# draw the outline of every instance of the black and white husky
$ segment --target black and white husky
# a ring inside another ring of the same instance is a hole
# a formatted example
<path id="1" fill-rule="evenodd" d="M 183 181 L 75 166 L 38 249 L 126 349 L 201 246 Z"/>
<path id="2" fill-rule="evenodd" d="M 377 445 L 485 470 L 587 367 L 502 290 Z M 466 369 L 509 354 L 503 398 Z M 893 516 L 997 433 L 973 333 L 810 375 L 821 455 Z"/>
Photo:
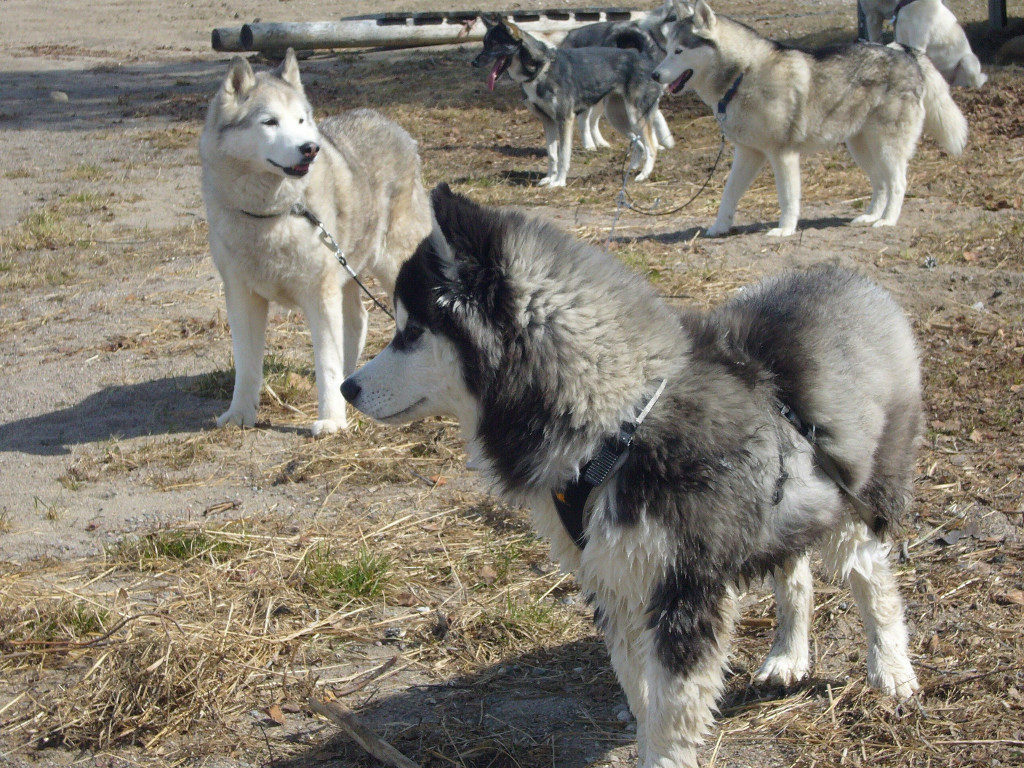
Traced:
<path id="1" fill-rule="evenodd" d="M 767 573 L 775 577 L 779 621 L 776 639 L 755 679 L 790 684 L 809 673 L 808 633 L 814 600 L 807 551 L 821 544 L 828 568 L 847 581 L 862 615 L 868 641 L 868 679 L 873 686 L 904 699 L 918 688 L 909 657 L 902 607 L 881 535 L 905 511 L 921 417 L 919 364 L 908 320 L 887 293 L 867 279 L 832 266 L 787 274 L 748 288 L 711 314 L 679 313 L 662 302 L 652 287 L 605 252 L 519 211 L 484 208 L 440 185 L 432 194 L 436 228 L 401 269 L 396 285 L 396 332 L 388 347 L 343 383 L 343 395 L 370 417 L 396 424 L 443 413 L 458 417 L 471 458 L 508 499 L 531 507 L 534 525 L 593 600 L 615 670 L 637 720 L 641 768 L 692 767 L 722 687 L 740 586 Z M 561 502 L 580 488 L 580 479 L 612 446 L 611 478 L 596 487 L 588 503 L 562 514 Z M 821 466 L 824 455 L 840 481 L 863 502 L 860 515 Z M 632 443 L 622 452 L 622 435 L 633 430 Z"/>
<path id="2" fill-rule="evenodd" d="M 652 172 L 658 148 L 653 121 L 662 90 L 651 78 L 654 62 L 636 50 L 604 47 L 557 48 L 532 36 L 501 16 L 483 18 L 488 28 L 481 53 L 473 61 L 474 67 L 489 66 L 488 87 L 493 90 L 495 82 L 505 73 L 521 86 L 527 105 L 543 123 L 549 164 L 548 173 L 538 184 L 556 187 L 565 186 L 570 162 L 574 120 L 603 101 L 606 115 L 614 128 L 625 136 L 642 144 L 645 156 L 637 181 L 645 180 Z"/>

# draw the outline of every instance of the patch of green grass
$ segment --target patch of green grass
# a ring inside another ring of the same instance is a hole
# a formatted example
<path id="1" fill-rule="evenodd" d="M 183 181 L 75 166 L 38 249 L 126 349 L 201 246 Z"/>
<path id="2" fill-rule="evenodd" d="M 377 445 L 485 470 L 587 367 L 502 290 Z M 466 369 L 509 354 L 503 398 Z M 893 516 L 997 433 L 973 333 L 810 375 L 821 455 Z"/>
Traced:
<path id="1" fill-rule="evenodd" d="M 372 552 L 364 546 L 354 555 L 335 556 L 330 548 L 318 547 L 307 556 L 305 563 L 306 568 L 304 578 L 306 588 L 315 595 L 341 602 L 352 600 L 371 600 L 381 597 L 390 583 L 392 560 L 389 555 Z"/>
<path id="2" fill-rule="evenodd" d="M 10 169 L 3 172 L 3 177 L 9 179 L 19 179 L 30 178 L 33 176 L 33 172 L 26 168 L 17 168 L 13 169 Z"/>
<path id="3" fill-rule="evenodd" d="M 50 641 L 64 640 L 75 641 L 88 636 L 103 633 L 111 617 L 107 610 L 79 601 L 72 603 L 62 603 L 51 613 L 43 613 L 27 624 L 23 633 L 27 639 Z"/>
<path id="4" fill-rule="evenodd" d="M 38 496 L 33 496 L 33 506 L 36 513 L 41 515 L 46 519 L 50 521 L 55 521 L 60 519 L 63 511 L 57 502 L 48 503 L 44 501 Z"/>
<path id="5" fill-rule="evenodd" d="M 66 174 L 68 178 L 78 180 L 97 180 L 105 177 L 109 174 L 105 169 L 98 165 L 93 163 L 84 163 L 68 170 Z"/>
<path id="6" fill-rule="evenodd" d="M 143 570 L 152 570 L 165 561 L 187 562 L 198 559 L 215 563 L 227 561 L 242 551 L 242 545 L 218 537 L 206 531 L 198 530 L 167 530 L 137 538 L 123 539 L 108 550 L 108 557 L 127 566 Z"/>

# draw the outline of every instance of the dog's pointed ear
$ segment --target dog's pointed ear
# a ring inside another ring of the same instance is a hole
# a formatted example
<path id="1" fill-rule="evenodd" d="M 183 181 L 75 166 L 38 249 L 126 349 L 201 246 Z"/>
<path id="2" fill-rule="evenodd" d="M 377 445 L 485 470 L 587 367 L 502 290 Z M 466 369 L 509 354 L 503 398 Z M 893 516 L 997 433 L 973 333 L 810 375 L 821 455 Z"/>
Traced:
<path id="1" fill-rule="evenodd" d="M 484 13 L 479 18 L 488 31 L 499 24 L 500 17 L 495 14 L 490 14 Z"/>
<path id="2" fill-rule="evenodd" d="M 515 41 L 523 41 L 523 31 L 513 22 L 503 17 L 500 17 L 500 22 L 506 29 Z"/>
<path id="3" fill-rule="evenodd" d="M 714 30 L 717 22 L 717 18 L 714 12 L 705 0 L 698 0 L 693 10 L 694 28 L 706 32 L 710 32 Z"/>
<path id="4" fill-rule="evenodd" d="M 255 84 L 255 75 L 247 59 L 240 56 L 234 56 L 222 87 L 225 93 L 239 98 L 244 97 Z"/>
<path id="5" fill-rule="evenodd" d="M 289 47 L 286 52 L 284 59 L 274 71 L 275 75 L 297 89 L 302 91 L 302 86 L 297 58 L 294 49 Z"/>
<path id="6" fill-rule="evenodd" d="M 681 21 L 693 15 L 693 9 L 691 5 L 683 0 L 673 0 L 673 11 L 676 21 Z"/>

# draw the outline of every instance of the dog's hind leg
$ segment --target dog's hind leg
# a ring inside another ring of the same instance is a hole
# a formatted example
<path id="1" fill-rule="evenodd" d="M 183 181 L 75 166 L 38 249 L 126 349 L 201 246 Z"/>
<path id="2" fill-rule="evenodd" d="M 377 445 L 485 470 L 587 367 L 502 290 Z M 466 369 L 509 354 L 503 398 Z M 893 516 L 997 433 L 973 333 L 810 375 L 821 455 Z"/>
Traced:
<path id="1" fill-rule="evenodd" d="M 799 153 L 792 151 L 786 151 L 776 154 L 770 154 L 769 159 L 772 165 L 780 208 L 780 219 L 778 227 L 770 229 L 766 234 L 771 237 L 787 237 L 795 233 L 799 217 L 801 192 L 800 159 Z"/>
<path id="2" fill-rule="evenodd" d="M 647 179 L 653 170 L 659 146 L 652 120 L 648 118 L 641 118 L 639 125 L 640 130 L 639 135 L 645 151 L 644 163 L 640 171 L 635 178 L 636 181 L 643 181 Z"/>
<path id="3" fill-rule="evenodd" d="M 869 645 L 867 661 L 869 684 L 879 690 L 902 699 L 912 696 L 919 686 L 909 658 L 907 630 L 904 621 L 904 609 L 888 559 L 889 546 L 883 543 L 859 520 L 851 520 L 827 540 L 823 553 L 826 567 L 847 580 L 859 610 Z"/>
<path id="4" fill-rule="evenodd" d="M 657 622 L 651 631 L 654 635 L 646 666 L 647 712 L 645 727 L 646 747 L 640 768 L 696 768 L 698 750 L 713 721 L 713 712 L 724 686 L 724 667 L 727 659 L 736 614 L 734 589 L 716 590 L 709 585 L 679 584 L 669 605 L 655 606 Z M 722 593 L 716 598 L 711 596 L 698 598 L 704 604 L 699 606 L 682 597 L 680 593 L 706 595 L 713 589 Z"/>
<path id="5" fill-rule="evenodd" d="M 582 146 L 585 151 L 595 151 L 597 148 L 592 134 L 591 117 L 594 108 L 591 108 L 577 116 L 577 122 L 580 130 L 582 142 Z"/>
<path id="6" fill-rule="evenodd" d="M 269 303 L 265 298 L 251 291 L 238 280 L 226 276 L 224 284 L 227 312 L 232 341 L 235 370 L 234 388 L 230 408 L 217 418 L 217 426 L 233 425 L 250 427 L 254 425 L 263 381 L 263 359 L 266 327 Z"/>
<path id="7" fill-rule="evenodd" d="M 791 686 L 807 676 L 809 669 L 809 634 L 813 610 L 813 581 L 809 563 L 809 554 L 805 553 L 786 562 L 784 566 L 774 569 L 773 578 L 777 605 L 778 623 L 773 644 L 763 664 L 753 677 L 755 682 Z"/>
<path id="8" fill-rule="evenodd" d="M 354 280 L 349 280 L 342 288 L 343 357 L 343 371 L 345 379 L 355 371 L 364 346 L 367 329 L 368 312 L 363 304 L 361 290 Z"/>
<path id="9" fill-rule="evenodd" d="M 660 109 L 656 106 L 653 111 L 652 117 L 652 121 L 660 148 L 665 149 L 669 149 L 675 146 L 675 141 L 672 135 L 666 120 Z"/>
<path id="10" fill-rule="evenodd" d="M 738 203 L 754 179 L 765 165 L 767 158 L 762 152 L 753 148 L 737 145 L 734 151 L 733 163 L 728 176 L 715 222 L 706 232 L 707 236 L 714 237 L 727 234 L 732 226 Z"/>
<path id="11" fill-rule="evenodd" d="M 865 138 L 863 134 L 858 134 L 849 138 L 846 143 L 848 149 L 852 157 L 868 176 L 872 187 L 872 195 L 869 203 L 864 213 L 854 218 L 850 223 L 854 225 L 861 225 L 872 224 L 880 218 L 888 200 L 888 188 L 883 182 L 884 172 L 879 169 L 873 143 Z"/>
<path id="12" fill-rule="evenodd" d="M 602 101 L 590 110 L 590 132 L 596 147 L 609 148 L 611 145 L 603 136 L 600 129 L 600 120 L 604 113 L 604 102 Z"/>

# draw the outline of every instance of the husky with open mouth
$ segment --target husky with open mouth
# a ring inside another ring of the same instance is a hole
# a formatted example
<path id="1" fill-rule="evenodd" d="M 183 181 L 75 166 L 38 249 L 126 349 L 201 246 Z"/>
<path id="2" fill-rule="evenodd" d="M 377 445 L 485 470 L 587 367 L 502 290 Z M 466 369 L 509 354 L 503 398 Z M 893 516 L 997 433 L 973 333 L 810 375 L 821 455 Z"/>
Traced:
<path id="1" fill-rule="evenodd" d="M 801 197 L 800 156 L 826 150 L 842 142 L 869 177 L 873 193 L 865 211 L 850 222 L 856 225 L 895 226 L 901 211 L 906 188 L 906 170 L 923 130 L 950 154 L 961 154 L 967 140 L 967 122 L 950 95 L 948 85 L 924 54 L 902 48 L 863 43 L 805 51 L 766 39 L 749 27 L 715 13 L 704 0 L 699 0 L 692 9 L 677 0 L 678 21 L 668 26 L 668 54 L 652 75 L 675 93 L 686 87 L 694 90 L 715 115 L 726 138 L 736 147 L 716 220 L 706 233 L 711 236 L 724 235 L 731 229 L 738 202 L 764 166 L 770 162 L 775 178 L 780 208 L 780 224 L 767 232 L 768 236 L 792 236 L 798 225 Z"/>
<path id="2" fill-rule="evenodd" d="M 344 382 L 342 392 L 357 410 L 394 425 L 436 415 L 456 415 L 472 461 L 507 500 L 529 506 L 536 529 L 550 541 L 553 556 L 576 574 L 584 593 L 591 597 L 616 673 L 638 722 L 640 768 L 692 768 L 720 693 L 736 610 L 735 593 L 750 579 L 773 574 L 780 613 L 776 639 L 755 679 L 790 685 L 810 673 L 808 634 L 814 605 L 808 550 L 820 544 L 828 567 L 848 583 L 860 610 L 868 640 L 867 677 L 872 686 L 904 699 L 919 687 L 910 661 L 903 611 L 882 535 L 906 510 L 922 416 L 918 357 L 908 320 L 886 291 L 861 276 L 832 266 L 785 274 L 748 288 L 712 313 L 678 312 L 659 299 L 652 287 L 605 252 L 519 211 L 484 208 L 442 186 L 431 193 L 437 227 L 400 271 L 395 292 L 396 332 L 388 347 Z"/>
<path id="3" fill-rule="evenodd" d="M 264 339 L 270 300 L 303 311 L 309 324 L 313 342 L 319 413 L 311 429 L 316 436 L 346 427 L 345 403 L 339 392 L 341 380 L 355 369 L 365 339 L 367 319 L 359 288 L 321 240 L 318 228 L 294 207 L 298 204 L 317 217 L 334 237 L 356 272 L 373 274 L 390 293 L 400 266 L 430 230 L 430 208 L 422 183 L 416 142 L 400 127 L 372 110 L 356 110 L 316 123 L 303 88 L 294 52 L 290 50 L 276 70 L 255 74 L 246 60 L 237 56 L 209 108 L 200 143 L 203 194 L 209 225 L 209 241 L 213 260 L 223 280 L 235 362 L 234 391 L 229 409 L 216 420 L 219 425 L 253 426 L 262 387 Z"/>
<path id="4" fill-rule="evenodd" d="M 628 138 L 640 141 L 646 155 L 636 180 L 643 181 L 652 173 L 658 147 L 652 122 L 662 90 L 650 77 L 653 63 L 636 50 L 603 47 L 557 48 L 532 36 L 501 16 L 485 17 L 487 28 L 483 51 L 473 60 L 473 67 L 490 67 L 487 84 L 492 91 L 499 77 L 507 72 L 509 77 L 520 85 L 529 109 L 540 118 L 544 128 L 549 164 L 548 172 L 538 185 L 565 186 L 570 160 L 575 118 L 603 101 L 606 115 L 614 128 Z"/>

